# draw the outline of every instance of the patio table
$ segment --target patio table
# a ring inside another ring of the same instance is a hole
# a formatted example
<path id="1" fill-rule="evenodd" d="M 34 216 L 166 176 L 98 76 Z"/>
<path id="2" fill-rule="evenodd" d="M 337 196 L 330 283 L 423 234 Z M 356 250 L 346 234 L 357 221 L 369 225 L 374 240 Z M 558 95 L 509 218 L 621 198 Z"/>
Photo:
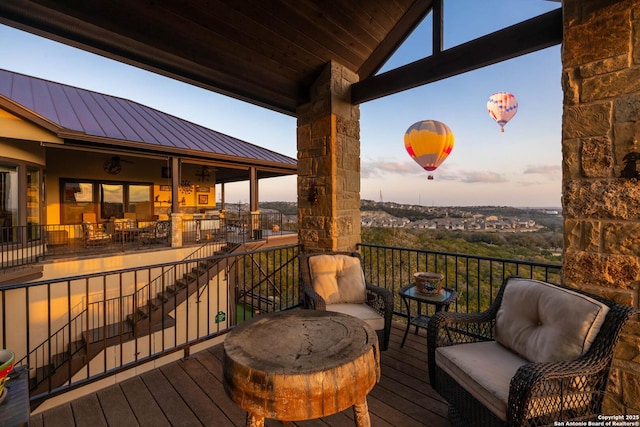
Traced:
<path id="1" fill-rule="evenodd" d="M 380 379 L 380 366 L 377 336 L 374 330 L 364 322 L 351 316 L 335 312 L 299 309 L 262 315 L 243 323 L 230 332 L 224 342 L 224 385 L 226 393 L 234 402 L 247 411 L 246 426 L 263 427 L 265 418 L 272 418 L 283 422 L 307 420 L 331 415 L 353 406 L 356 426 L 369 427 L 370 423 L 366 397 Z"/>

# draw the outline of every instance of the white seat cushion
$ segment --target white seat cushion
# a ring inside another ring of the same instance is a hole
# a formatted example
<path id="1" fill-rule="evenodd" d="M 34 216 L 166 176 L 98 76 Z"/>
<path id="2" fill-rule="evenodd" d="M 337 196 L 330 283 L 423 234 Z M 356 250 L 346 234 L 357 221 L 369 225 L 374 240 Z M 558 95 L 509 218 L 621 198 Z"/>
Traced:
<path id="1" fill-rule="evenodd" d="M 384 317 L 379 314 L 369 306 L 363 303 L 357 304 L 337 303 L 339 304 L 330 304 L 326 305 L 326 310 L 350 315 L 364 321 L 368 324 L 375 330 L 380 330 L 384 329 Z"/>
<path id="2" fill-rule="evenodd" d="M 436 364 L 466 390 L 477 400 L 501 419 L 506 421 L 506 410 L 508 398 L 510 380 L 515 374 L 518 368 L 529 362 L 494 341 L 471 343 L 436 348 Z"/>
<path id="3" fill-rule="evenodd" d="M 507 349 L 495 341 L 462 344 L 436 348 L 436 364 L 471 395 L 503 421 L 508 420 L 506 416 L 510 383 L 511 379 L 520 367 L 530 362 Z M 572 382 L 570 388 L 563 390 L 565 394 L 564 399 L 557 395 L 546 395 L 534 396 L 529 407 L 524 410 L 528 412 L 528 417 L 535 417 L 591 404 L 592 394 L 585 386 L 587 382 L 584 376 L 576 376 Z"/>
<path id="4" fill-rule="evenodd" d="M 345 303 L 354 303 L 359 304 L 366 301 L 366 286 L 364 276 L 359 258 L 352 256 L 340 254 L 330 255 L 321 254 L 310 257 L 308 261 L 310 269 L 313 289 L 324 299 L 326 304 Z"/>
<path id="5" fill-rule="evenodd" d="M 609 310 L 608 306 L 587 296 L 545 282 L 529 279 L 511 278 L 505 289 L 503 300 L 496 316 L 495 337 L 496 341 L 530 361 L 543 363 L 573 360 L 584 354 L 590 347 L 598 332 Z"/>

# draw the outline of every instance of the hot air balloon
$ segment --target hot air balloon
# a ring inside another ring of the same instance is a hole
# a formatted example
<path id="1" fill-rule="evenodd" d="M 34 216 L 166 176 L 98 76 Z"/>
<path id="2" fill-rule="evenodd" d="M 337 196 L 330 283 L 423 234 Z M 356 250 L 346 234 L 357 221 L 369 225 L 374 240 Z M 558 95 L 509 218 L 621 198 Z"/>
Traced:
<path id="1" fill-rule="evenodd" d="M 511 120 L 518 110 L 518 102 L 515 96 L 508 92 L 497 92 L 490 96 L 487 102 L 487 108 L 490 115 L 501 127 L 501 132 L 504 132 L 504 127 L 510 119 Z"/>
<path id="2" fill-rule="evenodd" d="M 448 126 L 441 122 L 433 120 L 427 120 L 414 123 L 404 134 L 404 144 L 407 151 L 411 158 L 425 170 L 430 172 L 436 170 L 452 151 L 454 143 L 454 135 Z M 429 175 L 428 179 L 433 179 L 433 175 Z"/>

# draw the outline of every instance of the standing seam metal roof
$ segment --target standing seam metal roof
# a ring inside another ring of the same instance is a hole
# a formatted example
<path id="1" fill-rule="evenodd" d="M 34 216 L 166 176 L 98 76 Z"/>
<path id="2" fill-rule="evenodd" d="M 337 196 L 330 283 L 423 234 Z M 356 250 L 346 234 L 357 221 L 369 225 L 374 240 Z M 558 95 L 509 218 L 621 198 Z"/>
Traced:
<path id="1" fill-rule="evenodd" d="M 0 69 L 0 94 L 27 109 L 61 127 L 65 133 L 71 132 L 84 134 L 88 136 L 112 139 L 120 144 L 127 141 L 150 144 L 170 149 L 190 150 L 235 157 L 247 160 L 256 160 L 295 165 L 295 159 L 218 132 L 129 100 Z"/>

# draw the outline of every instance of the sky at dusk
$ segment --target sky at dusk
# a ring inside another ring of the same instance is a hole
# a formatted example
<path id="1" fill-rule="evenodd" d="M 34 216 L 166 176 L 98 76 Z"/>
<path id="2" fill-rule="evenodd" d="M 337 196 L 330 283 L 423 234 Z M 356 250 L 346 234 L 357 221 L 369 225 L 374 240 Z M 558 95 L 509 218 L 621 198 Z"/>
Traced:
<path id="1" fill-rule="evenodd" d="M 468 206 L 487 205 L 561 207 L 561 135 L 562 101 L 560 45 L 524 56 L 366 103 L 360 106 L 361 178 L 361 198 L 431 206 Z M 5 26 L 0 25 L 0 68 L 131 100 L 263 147 L 296 158 L 296 119 L 259 107 L 164 77 Z M 558 2 L 542 0 L 444 0 L 444 44 L 446 49 L 560 7 Z M 408 156 L 403 143 L 404 132 L 414 123 L 422 120 L 437 120 L 446 124 L 455 134 L 455 145 L 448 159 L 433 173 L 435 179 L 427 180 L 428 174 Z M 381 72 L 409 63 L 431 54 L 431 20 L 430 15 L 398 50 Z M 487 113 L 486 103 L 490 95 L 499 91 L 511 92 L 518 98 L 519 110 L 501 134 L 500 128 Z M 296 201 L 296 176 L 260 180 L 260 201 Z M 226 203 L 249 202 L 249 192 L 247 184 L 226 185 Z"/>

